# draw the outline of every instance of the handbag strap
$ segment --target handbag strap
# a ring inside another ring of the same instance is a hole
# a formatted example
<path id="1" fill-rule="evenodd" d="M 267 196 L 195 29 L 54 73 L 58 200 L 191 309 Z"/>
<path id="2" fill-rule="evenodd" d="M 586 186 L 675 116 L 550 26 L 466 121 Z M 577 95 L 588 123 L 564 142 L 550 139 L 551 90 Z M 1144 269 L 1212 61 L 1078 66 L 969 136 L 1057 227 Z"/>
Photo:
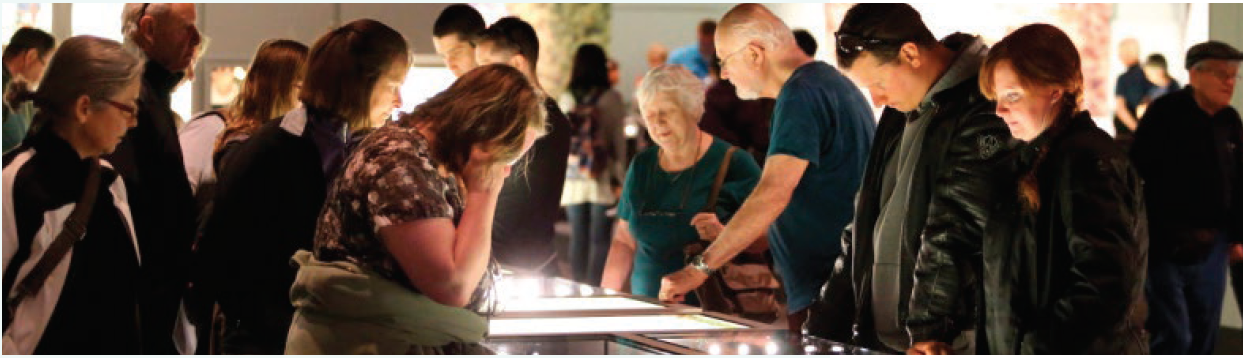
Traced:
<path id="1" fill-rule="evenodd" d="M 721 163 L 712 186 L 706 206 L 701 209 L 700 212 L 715 212 L 716 202 L 718 198 L 720 190 L 724 183 L 725 177 L 728 171 L 733 155 L 738 148 L 732 145 L 727 151 Z"/>
<path id="2" fill-rule="evenodd" d="M 92 158 L 88 165 L 88 171 L 84 189 L 78 202 L 63 224 L 63 229 L 49 246 L 30 272 L 19 282 L 12 289 L 6 301 L 5 327 L 7 331 L 8 324 L 13 318 L 16 308 L 27 296 L 40 290 L 52 272 L 59 264 L 76 242 L 83 238 L 97 196 L 101 173 L 99 158 Z"/>

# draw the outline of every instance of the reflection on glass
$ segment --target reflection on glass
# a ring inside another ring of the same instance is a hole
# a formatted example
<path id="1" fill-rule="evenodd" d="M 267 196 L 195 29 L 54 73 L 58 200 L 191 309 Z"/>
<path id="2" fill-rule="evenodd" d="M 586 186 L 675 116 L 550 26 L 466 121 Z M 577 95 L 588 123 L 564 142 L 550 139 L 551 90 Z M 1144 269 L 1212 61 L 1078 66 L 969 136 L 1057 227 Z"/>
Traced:
<path id="1" fill-rule="evenodd" d="M 657 315 L 602 317 L 565 317 L 543 318 L 496 318 L 491 320 L 489 331 L 492 335 L 522 335 L 526 336 L 602 332 L 644 332 L 648 331 L 663 332 L 743 329 L 749 327 L 699 314 L 683 314 L 681 315 Z"/>
<path id="2" fill-rule="evenodd" d="M 783 355 L 805 354 L 812 355 L 849 355 L 878 354 L 870 350 L 842 344 L 835 342 L 806 336 L 800 344 L 791 344 L 785 331 L 758 332 L 754 331 L 718 331 L 717 332 L 687 333 L 643 334 L 646 337 L 713 355 L 748 355 L 752 354 Z"/>
<path id="3" fill-rule="evenodd" d="M 563 336 L 557 337 L 503 339 L 491 339 L 483 344 L 499 355 L 643 355 L 666 354 L 670 353 L 643 344 L 623 338 L 607 336 L 586 336 L 572 337 Z"/>
<path id="4" fill-rule="evenodd" d="M 552 298 L 513 298 L 504 300 L 500 304 L 500 312 L 529 312 L 552 311 L 616 310 L 628 310 L 661 309 L 661 305 L 624 297 L 556 297 Z"/>

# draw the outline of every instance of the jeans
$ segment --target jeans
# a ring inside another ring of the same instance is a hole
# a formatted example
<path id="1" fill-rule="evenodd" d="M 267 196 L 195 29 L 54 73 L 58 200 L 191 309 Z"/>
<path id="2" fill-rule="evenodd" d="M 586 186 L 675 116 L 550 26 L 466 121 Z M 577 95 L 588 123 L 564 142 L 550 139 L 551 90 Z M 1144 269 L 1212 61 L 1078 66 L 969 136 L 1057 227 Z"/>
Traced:
<path id="1" fill-rule="evenodd" d="M 1150 260 L 1146 287 L 1146 294 L 1149 305 L 1149 316 L 1146 324 L 1151 336 L 1151 354 L 1175 355 L 1199 355 L 1212 354 L 1216 343 L 1221 319 L 1221 313 L 1227 278 L 1228 240 L 1221 234 L 1216 240 L 1215 247 L 1207 258 L 1201 263 L 1186 265 L 1172 263 L 1165 260 Z"/>
<path id="2" fill-rule="evenodd" d="M 573 281 L 599 287 L 611 242 L 612 219 L 607 216 L 608 205 L 586 203 L 566 206 L 571 232 L 569 248 L 569 258 Z"/>

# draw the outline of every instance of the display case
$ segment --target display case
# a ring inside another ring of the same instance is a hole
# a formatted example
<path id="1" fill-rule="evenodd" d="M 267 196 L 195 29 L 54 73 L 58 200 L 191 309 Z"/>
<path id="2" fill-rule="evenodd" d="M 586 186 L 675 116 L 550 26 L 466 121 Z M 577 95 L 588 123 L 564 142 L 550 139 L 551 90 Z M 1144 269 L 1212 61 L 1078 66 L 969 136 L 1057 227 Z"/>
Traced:
<path id="1" fill-rule="evenodd" d="M 602 335 L 581 336 L 536 337 L 501 339 L 491 339 L 484 344 L 499 355 L 666 355 L 683 353 L 672 349 L 664 349 L 660 348 L 663 344 L 649 340 L 638 340 L 632 336 Z"/>
<path id="2" fill-rule="evenodd" d="M 531 318 L 514 318 L 498 317 L 490 320 L 490 337 L 583 335 L 593 335 L 636 332 L 649 333 L 700 332 L 726 330 L 756 330 L 771 329 L 771 326 L 734 317 L 712 313 L 696 313 L 690 314 L 609 315 L 572 317 L 562 316 Z"/>
<path id="3" fill-rule="evenodd" d="M 775 330 L 769 332 L 747 331 L 734 331 L 656 334 L 640 334 L 641 337 L 712 355 L 872 355 L 885 353 L 813 337 L 804 337 L 799 343 L 791 342 L 786 330 Z"/>
<path id="4" fill-rule="evenodd" d="M 681 313 L 700 313 L 700 308 L 682 305 L 664 305 L 655 300 L 639 297 L 615 296 L 590 296 L 588 297 L 511 297 L 500 300 L 498 307 L 498 317 L 540 317 L 563 316 L 599 316 L 603 314 L 616 315 L 635 315 Z"/>

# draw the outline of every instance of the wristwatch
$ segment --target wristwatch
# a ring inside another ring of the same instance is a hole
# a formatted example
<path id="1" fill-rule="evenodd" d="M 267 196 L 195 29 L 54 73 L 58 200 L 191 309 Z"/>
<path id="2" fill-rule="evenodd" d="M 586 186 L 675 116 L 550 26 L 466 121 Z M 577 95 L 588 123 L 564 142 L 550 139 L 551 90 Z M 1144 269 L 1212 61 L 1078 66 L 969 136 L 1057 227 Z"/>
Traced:
<path id="1" fill-rule="evenodd" d="M 695 256 L 690 260 L 689 265 L 699 271 L 707 275 L 712 275 L 716 270 L 710 268 L 704 261 L 704 255 L 700 254 Z"/>

